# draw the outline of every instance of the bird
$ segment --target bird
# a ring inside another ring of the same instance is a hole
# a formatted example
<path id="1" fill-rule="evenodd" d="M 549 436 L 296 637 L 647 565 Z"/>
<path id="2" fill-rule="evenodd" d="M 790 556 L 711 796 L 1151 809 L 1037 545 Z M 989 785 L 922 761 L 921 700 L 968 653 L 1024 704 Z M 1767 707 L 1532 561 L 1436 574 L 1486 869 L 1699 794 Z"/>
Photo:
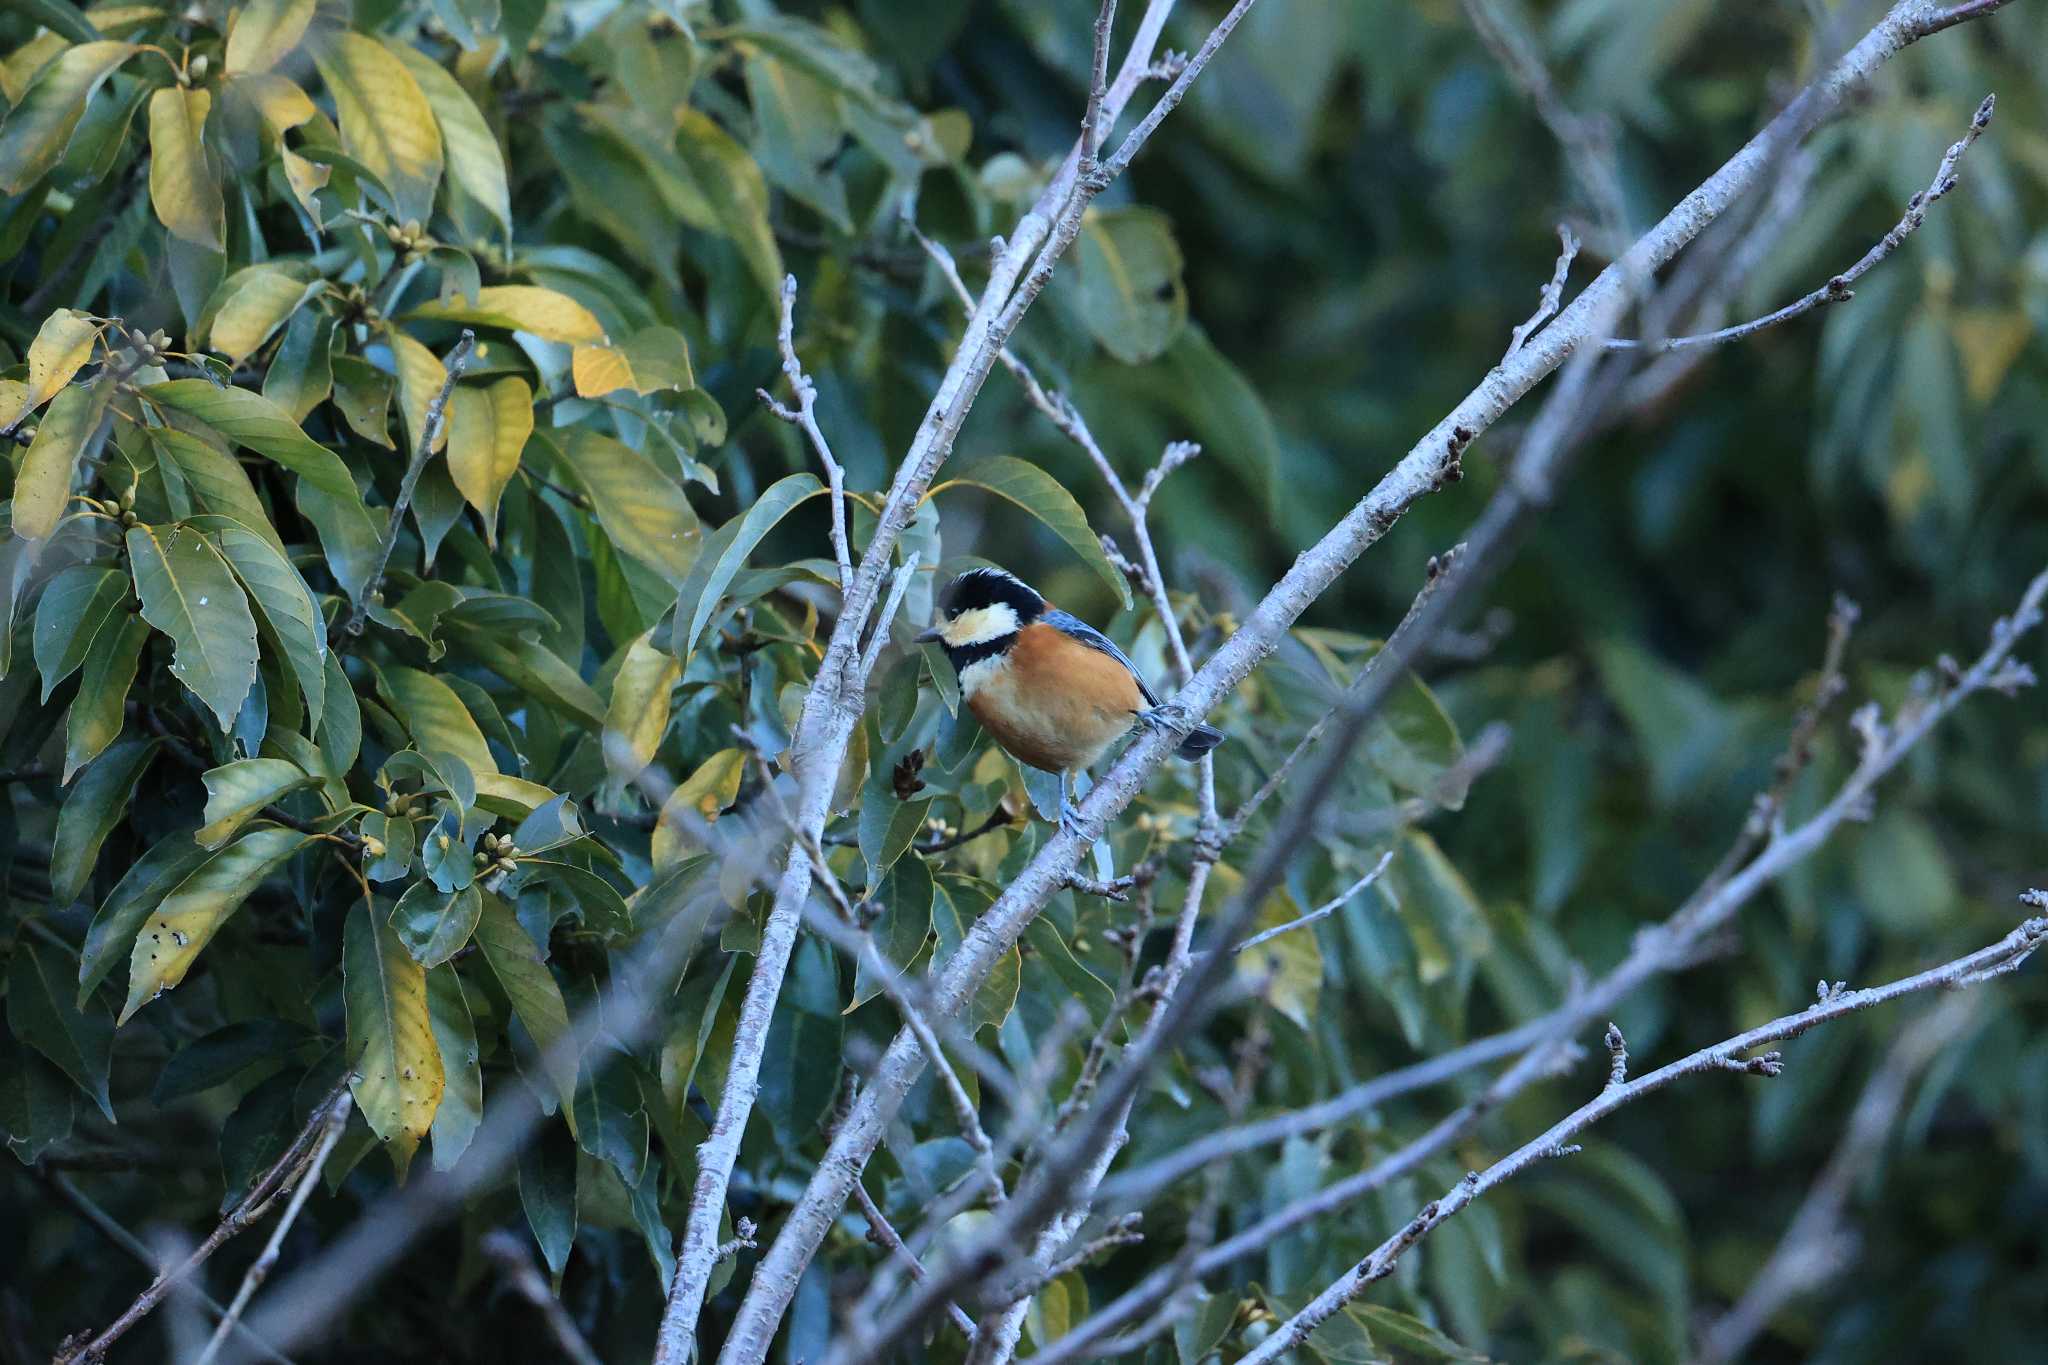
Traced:
<path id="1" fill-rule="evenodd" d="M 968 709 L 1002 749 L 1024 764 L 1060 776 L 1061 823 L 1074 829 L 1077 813 L 1070 796 L 1072 774 L 1089 768 L 1111 744 L 1138 724 L 1178 732 L 1187 722 L 1178 707 L 1163 706 L 1130 659 L 1107 635 L 1057 607 L 1014 575 L 996 568 L 977 568 L 953 578 L 943 593 L 940 620 L 915 638 L 918 644 L 939 644 L 954 670 Z M 1181 739 L 1177 755 L 1190 761 L 1213 749 L 1226 738 L 1220 729 L 1198 721 Z"/>

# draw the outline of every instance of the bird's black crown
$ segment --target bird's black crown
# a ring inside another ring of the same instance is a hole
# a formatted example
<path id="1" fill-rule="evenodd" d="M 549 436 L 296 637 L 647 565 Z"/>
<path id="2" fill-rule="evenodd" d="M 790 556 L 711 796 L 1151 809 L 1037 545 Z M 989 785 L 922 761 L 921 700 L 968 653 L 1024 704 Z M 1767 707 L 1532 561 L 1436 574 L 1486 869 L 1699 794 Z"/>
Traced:
<path id="1" fill-rule="evenodd" d="M 944 617 L 950 621 L 965 612 L 985 608 L 999 603 L 1009 606 L 1015 613 L 1020 624 L 1029 623 L 1046 611 L 1046 600 L 1020 580 L 1002 570 L 983 568 L 966 572 L 953 579 L 945 591 Z"/>

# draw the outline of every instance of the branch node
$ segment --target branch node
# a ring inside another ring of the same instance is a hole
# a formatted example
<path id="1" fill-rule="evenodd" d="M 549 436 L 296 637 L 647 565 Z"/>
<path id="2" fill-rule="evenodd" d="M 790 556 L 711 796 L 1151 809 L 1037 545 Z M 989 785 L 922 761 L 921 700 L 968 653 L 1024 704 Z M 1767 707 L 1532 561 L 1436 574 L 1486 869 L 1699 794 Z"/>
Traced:
<path id="1" fill-rule="evenodd" d="M 1610 1067 L 1607 1087 L 1611 1089 L 1625 1084 L 1627 1079 L 1628 1055 L 1624 1037 L 1617 1024 L 1609 1022 L 1604 1037 L 1604 1042 L 1610 1054 Z"/>

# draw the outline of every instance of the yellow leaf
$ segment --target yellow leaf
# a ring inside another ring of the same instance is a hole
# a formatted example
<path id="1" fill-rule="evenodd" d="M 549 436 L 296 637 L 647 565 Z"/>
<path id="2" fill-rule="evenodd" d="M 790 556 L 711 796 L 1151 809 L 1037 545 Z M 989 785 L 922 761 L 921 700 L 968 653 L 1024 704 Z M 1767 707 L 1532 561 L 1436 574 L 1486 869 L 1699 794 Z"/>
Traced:
<path id="1" fill-rule="evenodd" d="M 50 315 L 43 323 L 29 349 L 27 360 L 29 374 L 26 384 L 14 386 L 18 392 L 0 393 L 0 431 L 13 430 L 27 413 L 42 405 L 64 387 L 91 358 L 93 346 L 100 334 L 100 325 L 89 315 L 65 308 Z"/>
<path id="2" fill-rule="evenodd" d="M 499 143 L 468 93 L 445 69 L 424 54 L 398 40 L 385 39 L 392 52 L 413 76 L 435 115 L 446 152 L 446 163 L 451 182 L 498 220 L 509 237 L 511 229 L 507 170 Z"/>
<path id="3" fill-rule="evenodd" d="M 394 328 L 386 328 L 386 335 L 394 355 L 401 408 L 411 445 L 416 449 L 423 435 L 427 411 L 446 379 L 446 367 L 425 345 Z M 444 449 L 448 439 L 448 428 L 445 420 L 434 446 L 435 452 Z"/>
<path id="4" fill-rule="evenodd" d="M 215 251 L 224 249 L 225 211 L 219 179 L 205 153 L 201 136 L 211 107 L 212 95 L 204 89 L 168 87 L 153 93 L 149 106 L 150 146 L 150 196 L 159 218 L 175 236 Z"/>
<path id="5" fill-rule="evenodd" d="M 607 343 L 578 345 L 571 361 L 578 396 L 597 397 L 626 387 L 641 395 L 667 390 L 685 390 L 695 387 L 687 341 L 673 328 L 650 325 L 615 345 Z"/>
<path id="6" fill-rule="evenodd" d="M 305 833 L 266 825 L 251 832 L 212 855 L 186 878 L 149 914 L 135 940 L 131 955 L 129 994 L 117 1023 L 125 1023 L 140 1007 L 181 983 L 194 961 L 216 932 L 270 872 L 309 841 Z"/>
<path id="7" fill-rule="evenodd" d="M 1267 998 L 1274 1008 L 1304 1029 L 1310 1029 L 1317 1007 L 1323 970 L 1322 957 L 1314 925 L 1301 925 L 1237 954 L 1234 965 L 1237 977 L 1248 985 L 1264 985 Z M 1270 894 L 1260 907 L 1252 928 L 1256 932 L 1287 924 L 1305 913 L 1284 887 Z M 1219 907 L 1240 890 L 1243 877 L 1227 865 L 1219 864 L 1212 871 L 1210 889 Z"/>
<path id="8" fill-rule="evenodd" d="M 0 92 L 10 107 L 20 104 L 37 75 L 59 54 L 70 46 L 69 41 L 53 31 L 45 30 L 5 57 L 0 59 Z"/>
<path id="9" fill-rule="evenodd" d="M 459 386 L 451 396 L 448 418 L 448 466 L 455 486 L 484 519 L 488 539 L 495 546 L 495 516 L 500 496 L 519 466 L 522 451 L 534 427 L 532 391 L 524 379 L 509 375 L 487 386 Z"/>
<path id="10" fill-rule="evenodd" d="M 592 343 L 577 346 L 573 352 L 572 369 L 576 393 L 582 397 L 599 397 L 621 389 L 636 389 L 631 365 L 623 353 L 607 345 Z"/>
<path id="11" fill-rule="evenodd" d="M 133 44 L 103 40 L 66 47 L 38 71 L 0 125 L 0 193 L 20 195 L 61 160 L 93 94 L 111 73 L 138 50 Z"/>
<path id="12" fill-rule="evenodd" d="M 226 88 L 246 98 L 257 110 L 269 132 L 268 142 L 278 153 L 287 181 L 300 205 L 310 216 L 314 211 L 313 195 L 330 181 L 331 167 L 308 160 L 285 145 L 284 133 L 315 118 L 318 111 L 306 93 L 291 79 L 271 71 L 235 77 Z"/>
<path id="13" fill-rule="evenodd" d="M 304 35 L 315 12 L 316 0 L 251 0 L 235 14 L 226 44 L 225 70 L 228 75 L 267 72 L 293 50 Z"/>
<path id="14" fill-rule="evenodd" d="M 736 800 L 745 762 L 744 752 L 734 747 L 716 752 L 685 781 L 673 791 L 663 805 L 652 839 L 651 854 L 655 868 L 662 868 L 702 848 L 701 830 Z"/>
<path id="15" fill-rule="evenodd" d="M 426 304 L 413 312 L 414 317 L 475 324 L 526 332 L 543 339 L 573 344 L 604 341 L 605 331 L 595 315 L 574 299 L 555 290 L 534 286 L 498 286 L 481 288 L 473 301 L 459 296 Z"/>
<path id="16" fill-rule="evenodd" d="M 2033 333 L 2032 324 L 2026 313 L 2017 310 L 1979 309 L 1961 312 L 1952 321 L 1952 332 L 1961 362 L 1968 396 L 1975 404 L 1987 403 L 1996 392 Z"/>
<path id="17" fill-rule="evenodd" d="M 336 105 L 343 149 L 370 170 L 392 194 L 400 217 L 424 223 L 429 219 L 443 167 L 442 140 L 434 112 L 414 76 L 388 49 L 371 37 L 342 31 L 317 47 L 315 59 Z"/>
<path id="18" fill-rule="evenodd" d="M 631 641 L 614 681 L 604 729 L 603 750 L 608 769 L 623 783 L 637 778 L 651 762 L 671 716 L 671 692 L 681 676 L 681 662 L 670 653 L 653 646 L 651 630 Z"/>
<path id="19" fill-rule="evenodd" d="M 432 1030 L 424 968 L 413 959 L 387 920 L 380 920 L 367 902 L 352 908 L 345 923 L 342 959 L 348 1042 L 352 1065 L 351 1090 L 366 1122 L 387 1146 L 402 1181 L 420 1140 L 428 1133 L 445 1088 L 445 1066 Z"/>
<path id="20" fill-rule="evenodd" d="M 67 387 L 45 415 L 26 454 L 13 491 L 13 527 L 15 534 L 32 541 L 45 539 L 52 534 L 67 508 L 79 459 L 99 425 L 105 397 L 100 385 Z"/>
<path id="21" fill-rule="evenodd" d="M 215 296 L 221 300 L 211 319 L 208 346 L 226 355 L 231 365 L 238 365 L 265 343 L 322 284 L 308 282 L 273 265 L 255 265 L 234 273 Z"/>

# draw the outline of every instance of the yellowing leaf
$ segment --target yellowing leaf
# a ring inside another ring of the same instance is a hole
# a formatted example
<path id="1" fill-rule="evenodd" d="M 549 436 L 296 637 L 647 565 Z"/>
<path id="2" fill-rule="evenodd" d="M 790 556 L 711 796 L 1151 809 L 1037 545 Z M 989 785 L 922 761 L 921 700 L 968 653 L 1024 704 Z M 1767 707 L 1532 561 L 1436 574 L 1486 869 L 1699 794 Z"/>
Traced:
<path id="1" fill-rule="evenodd" d="M 735 747 L 716 752 L 670 794 L 663 806 L 651 841 L 651 858 L 658 869 L 703 848 L 702 830 L 736 800 L 745 765 L 745 754 Z"/>
<path id="2" fill-rule="evenodd" d="M 396 40 L 386 39 L 387 46 L 413 76 L 436 116 L 445 151 L 447 169 L 451 182 L 499 221 L 509 239 L 511 224 L 507 170 L 498 141 L 467 92 L 445 69 L 414 48 Z"/>
<path id="3" fill-rule="evenodd" d="M 11 196 L 21 194 L 61 160 L 94 92 L 111 73 L 138 50 L 134 45 L 112 41 L 85 42 L 65 49 L 43 68 L 27 91 L 0 124 L 0 190 Z"/>
<path id="4" fill-rule="evenodd" d="M 89 314 L 62 308 L 44 320 L 27 353 L 28 377 L 26 384 L 11 384 L 5 393 L 0 393 L 0 431 L 12 430 L 31 411 L 51 399 L 90 360 L 95 342 L 100 334 L 100 326 Z"/>
<path id="5" fill-rule="evenodd" d="M 414 76 L 387 48 L 371 37 L 343 31 L 317 46 L 314 57 L 336 105 L 343 149 L 377 176 L 393 196 L 400 217 L 424 223 L 429 219 L 443 167 L 441 134 L 432 108 Z"/>
<path id="6" fill-rule="evenodd" d="M 1950 326 L 1963 371 L 1966 389 L 1971 401 L 1981 404 L 1990 401 L 2033 333 L 2033 324 L 2025 312 L 2015 309 L 1971 309 L 1957 314 Z"/>
<path id="7" fill-rule="evenodd" d="M 599 397 L 621 389 L 635 389 L 632 367 L 622 352 L 603 344 L 590 343 L 576 346 L 572 359 L 572 372 L 576 393 L 583 397 Z"/>
<path id="8" fill-rule="evenodd" d="M 213 855 L 181 881 L 143 921 L 131 951 L 129 995 L 117 1023 L 125 1023 L 142 1006 L 178 984 L 218 929 L 270 872 L 305 845 L 310 837 L 294 830 L 273 826 L 255 830 Z"/>
<path id="9" fill-rule="evenodd" d="M 220 301 L 213 312 L 207 345 L 227 357 L 231 366 L 238 366 L 262 346 L 303 304 L 326 287 L 323 281 L 310 282 L 275 265 L 254 265 L 238 271 L 224 282 L 214 296 Z"/>
<path id="10" fill-rule="evenodd" d="M 24 459 L 14 490 L 14 533 L 28 540 L 42 540 L 52 534 L 67 509 L 79 459 L 98 429 L 105 404 L 105 393 L 100 385 L 66 387 L 44 415 Z"/>
<path id="11" fill-rule="evenodd" d="M 288 182 L 299 204 L 310 216 L 314 211 L 313 194 L 329 182 L 331 167 L 308 160 L 285 145 L 284 133 L 314 118 L 317 111 L 310 98 L 293 80 L 272 71 L 239 76 L 227 88 L 247 98 L 256 108 L 269 131 L 268 143 L 277 151 Z"/>
<path id="12" fill-rule="evenodd" d="M 150 197 L 158 217 L 175 236 L 214 251 L 222 250 L 225 237 L 225 210 L 219 176 L 205 154 L 202 137 L 213 96 L 203 88 L 166 87 L 155 92 L 149 102 L 150 150 Z"/>
<path id="13" fill-rule="evenodd" d="M 294 49 L 306 32 L 316 8 L 316 0 L 251 0 L 236 11 L 226 44 L 225 70 L 228 75 L 266 72 Z"/>
<path id="14" fill-rule="evenodd" d="M 523 331 L 547 340 L 569 343 L 597 342 L 604 340 L 603 326 L 580 302 L 558 291 L 536 286 L 507 285 L 481 288 L 473 300 L 459 296 L 429 303 L 415 310 L 410 316 Z"/>
<path id="15" fill-rule="evenodd" d="M 446 368 L 428 347 L 394 328 L 387 328 L 386 335 L 393 353 L 400 405 L 411 446 L 416 450 L 423 436 L 428 410 L 446 380 Z M 448 426 L 445 420 L 433 448 L 436 452 L 444 449 L 449 438 Z"/>
<path id="16" fill-rule="evenodd" d="M 495 546 L 495 523 L 498 500 L 519 466 L 521 455 L 534 427 L 532 391 L 524 379 L 509 375 L 487 386 L 459 386 L 451 397 L 448 419 L 448 470 L 457 488 L 482 517 L 489 540 Z"/>
<path id="17" fill-rule="evenodd" d="M 616 344 L 591 343 L 577 346 L 572 357 L 572 371 L 578 395 L 595 398 L 624 388 L 643 395 L 666 390 L 687 390 L 695 387 L 687 342 L 678 331 L 664 326 L 651 326 Z"/>
<path id="18" fill-rule="evenodd" d="M 445 1085 L 443 1060 L 432 1030 L 424 968 L 412 958 L 387 921 L 381 923 L 369 903 L 360 903 L 350 911 L 344 927 L 343 970 L 352 1092 L 366 1122 L 386 1146 L 402 1181 L 420 1141 L 429 1131 Z"/>
<path id="19" fill-rule="evenodd" d="M 603 733 L 603 751 L 607 767 L 619 781 L 631 781 L 644 771 L 652 760 L 670 718 L 672 689 L 681 677 L 681 662 L 673 655 L 653 645 L 651 630 L 631 641 L 614 680 Z"/>
<path id="20" fill-rule="evenodd" d="M 758 163 L 714 121 L 694 108 L 685 105 L 679 110 L 676 149 L 711 209 L 719 229 L 735 244 L 763 289 L 771 294 L 780 287 L 783 274 L 781 259 L 768 216 L 769 199 L 765 181 Z"/>
<path id="21" fill-rule="evenodd" d="M 1323 970 L 1320 946 L 1313 926 L 1304 924 L 1238 953 L 1233 964 L 1239 980 L 1250 985 L 1265 982 L 1267 997 L 1274 1008 L 1305 1030 L 1311 1027 L 1318 1003 Z M 1252 928 L 1255 933 L 1287 924 L 1305 913 L 1284 887 L 1270 894 L 1261 905 Z M 1218 898 L 1217 905 L 1235 895 L 1242 885 L 1242 876 L 1224 863 L 1213 868 L 1210 889 Z"/>
<path id="22" fill-rule="evenodd" d="M 557 447 L 556 467 L 589 496 L 600 523 L 618 549 L 660 572 L 671 584 L 681 584 L 696 559 L 702 537 L 701 523 L 679 487 L 647 458 L 617 440 L 587 428 L 577 428 Z"/>
<path id="23" fill-rule="evenodd" d="M 290 761 L 276 758 L 249 758 L 214 768 L 201 775 L 208 795 L 203 818 L 207 823 L 194 833 L 194 840 L 201 846 L 212 850 L 227 842 L 241 826 L 283 795 L 318 781 Z"/>

